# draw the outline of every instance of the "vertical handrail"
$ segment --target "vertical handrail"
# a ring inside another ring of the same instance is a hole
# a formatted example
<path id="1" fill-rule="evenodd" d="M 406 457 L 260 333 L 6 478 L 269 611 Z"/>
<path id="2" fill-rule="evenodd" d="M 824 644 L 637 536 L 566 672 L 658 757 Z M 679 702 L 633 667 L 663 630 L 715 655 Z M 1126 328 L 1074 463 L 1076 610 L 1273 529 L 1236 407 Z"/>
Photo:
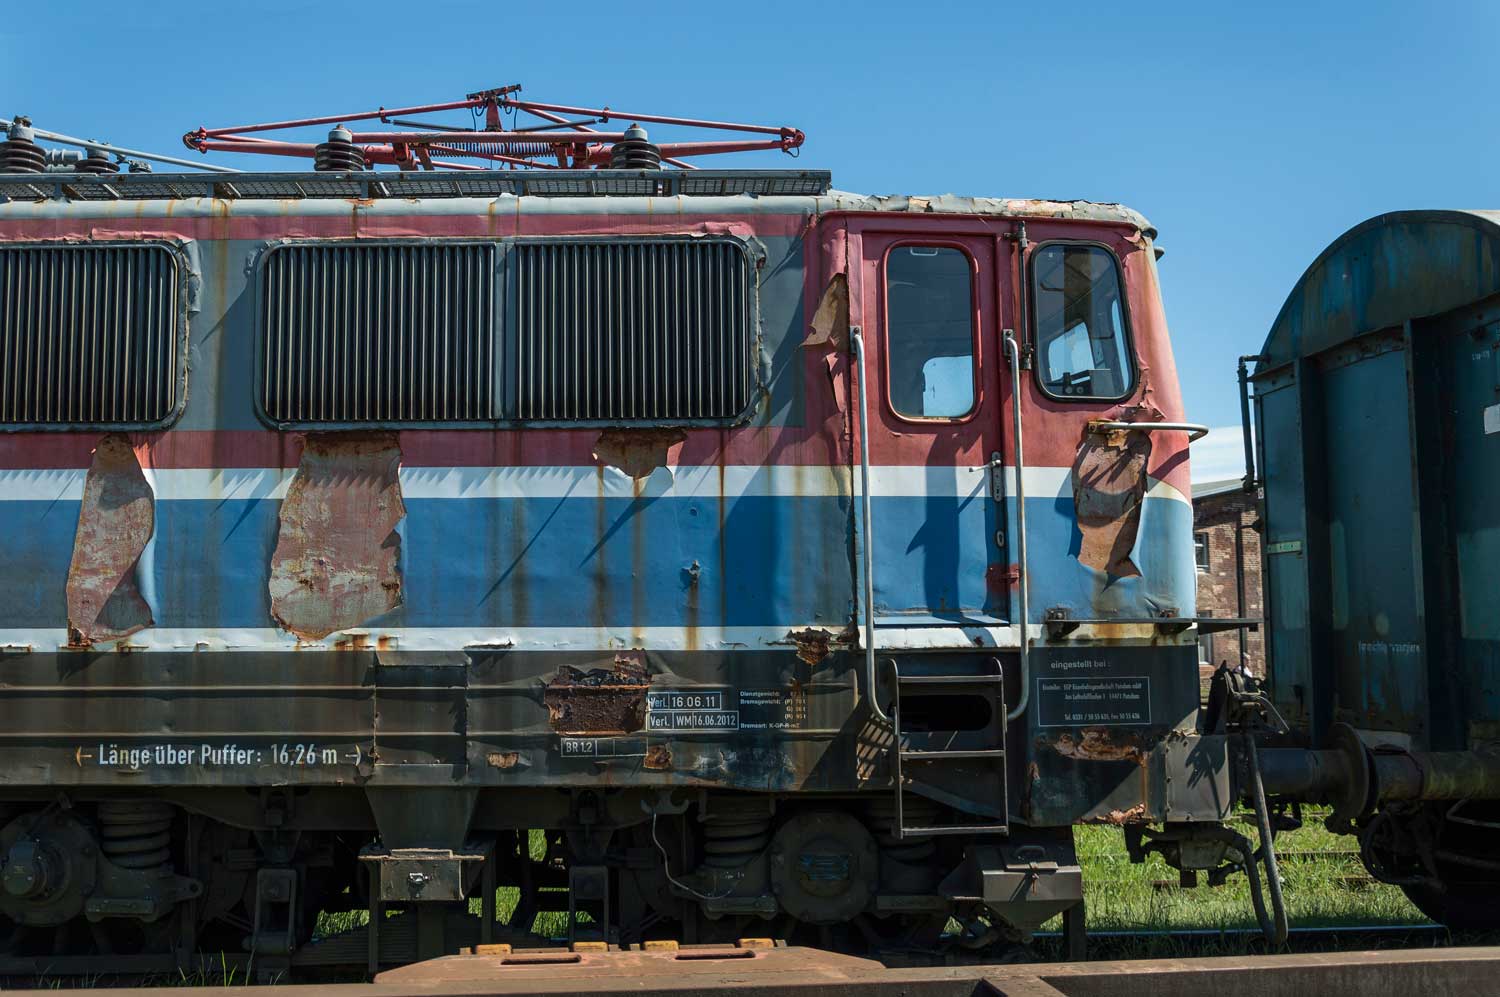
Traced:
<path id="1" fill-rule="evenodd" d="M 871 514 L 869 440 L 867 428 L 867 372 L 861 327 L 853 324 L 850 328 L 850 344 L 857 365 L 858 387 L 858 409 L 856 423 L 860 444 L 861 496 L 862 527 L 861 531 L 864 605 L 864 620 L 865 670 L 869 701 L 873 712 L 880 721 L 890 724 L 891 720 L 879 703 L 874 635 L 875 631 L 873 615 L 873 562 Z"/>
<path id="2" fill-rule="evenodd" d="M 1019 649 L 1020 695 L 1015 706 L 1007 714 L 1007 721 L 1012 721 L 1023 715 L 1029 703 L 1029 584 L 1024 473 L 1025 469 L 1022 428 L 1021 383 L 1021 360 L 1016 335 L 1013 329 L 1005 329 L 1004 334 L 1004 347 L 1012 373 L 1012 405 L 1016 484 L 1015 493 L 1016 500 L 1019 615 Z"/>
<path id="3" fill-rule="evenodd" d="M 1238 358 L 1238 379 L 1245 468 L 1243 487 L 1245 491 L 1252 491 L 1258 484 L 1258 477 L 1252 439 L 1248 363 L 1252 362 L 1259 363 L 1265 361 L 1267 357 L 1260 355 L 1245 355 Z"/>

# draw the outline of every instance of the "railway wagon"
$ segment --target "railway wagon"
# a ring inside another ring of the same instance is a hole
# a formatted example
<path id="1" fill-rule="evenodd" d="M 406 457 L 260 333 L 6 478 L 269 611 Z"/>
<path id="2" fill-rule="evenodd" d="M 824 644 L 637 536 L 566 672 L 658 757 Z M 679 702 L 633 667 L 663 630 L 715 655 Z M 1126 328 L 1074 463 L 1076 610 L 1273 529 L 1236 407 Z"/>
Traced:
<path id="1" fill-rule="evenodd" d="M 1187 436 L 1157 282 L 1153 230 L 1138 213 L 1106 203 L 842 194 L 818 171 L 602 171 L 587 172 L 31 175 L 0 178 L 0 523 L 10 548 L 0 583 L 0 913 L 4 966 L 88 971 L 169 965 L 196 952 L 252 952 L 259 966 L 397 962 L 475 942 L 525 937 L 539 912 L 561 911 L 569 938 L 718 940 L 767 934 L 864 949 L 983 946 L 1030 930 L 1081 898 L 1072 824 L 1215 826 L 1231 807 L 1225 735 L 1200 735 Z M 370 910 L 370 929 L 309 945 L 319 911 Z M 495 911 L 496 885 L 517 887 L 515 911 Z"/>
<path id="2" fill-rule="evenodd" d="M 1485 211 L 1401 211 L 1374 217 L 1341 236 L 1313 262 L 1289 296 L 1263 346 L 1252 376 L 1262 504 L 1269 691 L 1295 746 L 1264 751 L 1267 790 L 1334 801 L 1334 828 L 1358 834 L 1364 861 L 1378 878 L 1401 885 L 1416 904 L 1435 919 L 1457 926 L 1492 928 L 1500 921 L 1500 862 L 1500 511 L 1493 498 L 1500 481 L 1500 213 Z"/>

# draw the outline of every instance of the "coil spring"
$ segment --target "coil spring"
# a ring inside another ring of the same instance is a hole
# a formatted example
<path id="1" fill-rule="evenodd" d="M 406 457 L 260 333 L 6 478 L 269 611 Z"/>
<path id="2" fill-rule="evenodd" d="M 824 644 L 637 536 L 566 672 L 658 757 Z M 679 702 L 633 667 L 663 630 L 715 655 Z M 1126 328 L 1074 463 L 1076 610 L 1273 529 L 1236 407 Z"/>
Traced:
<path id="1" fill-rule="evenodd" d="M 757 800 L 744 803 L 720 804 L 717 809 L 710 812 L 704 824 L 704 865 L 720 869 L 739 869 L 768 846 L 771 832 L 771 816 L 765 804 Z"/>
<path id="2" fill-rule="evenodd" d="M 170 839 L 175 809 L 169 804 L 152 800 L 105 801 L 99 804 L 98 813 L 103 855 L 113 864 L 124 869 L 171 871 Z"/>
<path id="3" fill-rule="evenodd" d="M 366 166 L 363 150 L 350 142 L 330 140 L 315 146 L 314 169 L 319 172 L 351 172 L 364 170 Z"/>
<path id="4" fill-rule="evenodd" d="M 867 822 L 876 840 L 882 854 L 895 861 L 910 864 L 921 864 L 936 854 L 936 841 L 931 837 L 911 837 L 901 838 L 897 836 L 895 803 L 891 797 L 871 800 L 867 812 Z M 930 826 L 936 822 L 939 815 L 937 805 L 929 800 L 909 794 L 903 801 L 904 818 L 908 824 Z"/>
<path id="5" fill-rule="evenodd" d="M 45 170 L 46 152 L 29 138 L 13 138 L 0 143 L 0 174 L 11 173 L 41 173 Z"/>
<path id="6" fill-rule="evenodd" d="M 554 145 L 544 142 L 505 143 L 478 141 L 449 141 L 441 144 L 467 152 L 488 155 L 502 155 L 518 158 L 544 157 L 554 154 Z"/>

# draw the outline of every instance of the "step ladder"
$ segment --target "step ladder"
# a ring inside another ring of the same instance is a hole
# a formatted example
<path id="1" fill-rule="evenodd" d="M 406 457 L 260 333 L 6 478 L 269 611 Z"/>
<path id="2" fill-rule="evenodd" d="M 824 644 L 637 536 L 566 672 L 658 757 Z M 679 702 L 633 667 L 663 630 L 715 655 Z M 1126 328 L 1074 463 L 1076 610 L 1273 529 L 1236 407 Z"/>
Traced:
<path id="1" fill-rule="evenodd" d="M 943 671 L 940 657 L 906 665 L 906 669 L 893 657 L 888 662 L 892 678 L 893 699 L 890 712 L 894 735 L 891 747 L 897 838 L 1008 833 L 1005 738 L 1007 722 L 1002 666 L 997 658 L 989 658 L 987 671 Z M 989 723 L 979 730 L 904 730 L 902 723 L 902 696 L 925 695 L 971 695 L 984 700 L 990 709 Z M 972 814 L 975 820 L 949 824 L 906 825 L 908 786 L 924 785 L 929 792 L 919 794 Z M 962 667 L 973 668 L 973 658 L 963 658 Z"/>

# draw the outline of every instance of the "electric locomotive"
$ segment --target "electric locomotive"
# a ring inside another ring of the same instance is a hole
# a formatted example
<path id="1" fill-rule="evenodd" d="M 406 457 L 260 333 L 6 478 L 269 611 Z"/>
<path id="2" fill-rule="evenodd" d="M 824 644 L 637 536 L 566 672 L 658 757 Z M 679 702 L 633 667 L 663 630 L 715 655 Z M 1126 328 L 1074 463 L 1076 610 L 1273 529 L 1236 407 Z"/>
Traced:
<path id="1" fill-rule="evenodd" d="M 72 970 L 179 965 L 197 952 L 252 953 L 258 967 L 397 963 L 481 942 L 530 938 L 539 913 L 557 911 L 569 940 L 791 938 L 862 950 L 980 948 L 1024 935 L 1082 899 L 1072 825 L 1115 824 L 1190 869 L 1254 858 L 1219 827 L 1233 803 L 1227 733 L 1200 731 L 1198 637 L 1196 610 L 1186 424 L 1159 292 L 1154 229 L 1127 207 L 1074 201 L 849 195 L 820 171 L 658 169 L 727 143 L 653 143 L 641 124 L 683 125 L 651 114 L 612 134 L 605 111 L 525 102 L 508 89 L 469 96 L 483 130 L 359 133 L 342 123 L 315 146 L 199 129 L 193 148 L 312 157 L 312 173 L 122 173 L 47 162 L 28 127 L 11 127 L 0 194 L 0 511 L 12 567 L 0 577 L 0 906 L 4 966 Z M 313 941 L 319 913 L 369 910 L 368 928 Z M 800 131 L 765 127 L 733 147 L 796 149 Z M 538 113 L 552 130 L 505 129 L 500 112 Z M 514 910 L 495 910 L 499 886 L 518 889 Z M 444 169 L 468 154 L 494 169 Z"/>

